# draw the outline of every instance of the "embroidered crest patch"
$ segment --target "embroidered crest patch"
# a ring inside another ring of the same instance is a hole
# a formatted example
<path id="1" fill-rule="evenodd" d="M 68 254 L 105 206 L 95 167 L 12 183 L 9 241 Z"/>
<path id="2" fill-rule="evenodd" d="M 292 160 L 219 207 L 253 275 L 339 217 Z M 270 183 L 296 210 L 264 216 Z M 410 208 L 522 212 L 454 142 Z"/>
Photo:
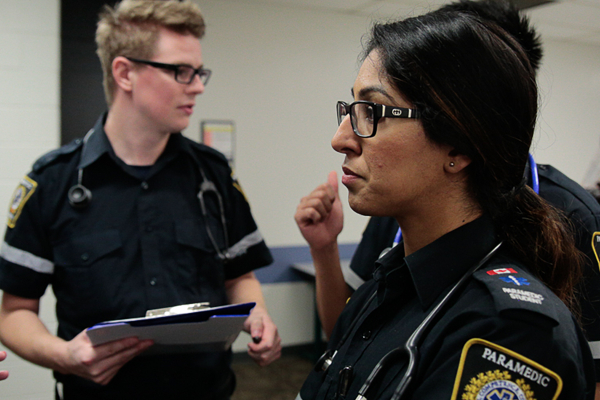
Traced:
<path id="1" fill-rule="evenodd" d="M 34 192 L 37 187 L 37 183 L 30 178 L 26 176 L 21 180 L 18 186 L 14 191 L 10 205 L 7 224 L 9 228 L 14 228 L 15 225 L 18 218 L 19 217 L 24 206 L 27 201 Z"/>
<path id="2" fill-rule="evenodd" d="M 594 232 L 592 238 L 592 243 L 591 243 L 594 254 L 597 262 L 597 264 L 600 269 L 600 256 L 599 258 L 600 250 L 600 232 Z"/>
<path id="3" fill-rule="evenodd" d="M 514 400 L 557 399 L 562 389 L 562 380 L 558 374 L 519 354 L 503 347 L 482 339 L 472 339 L 464 345 L 453 391 L 452 400 Z"/>

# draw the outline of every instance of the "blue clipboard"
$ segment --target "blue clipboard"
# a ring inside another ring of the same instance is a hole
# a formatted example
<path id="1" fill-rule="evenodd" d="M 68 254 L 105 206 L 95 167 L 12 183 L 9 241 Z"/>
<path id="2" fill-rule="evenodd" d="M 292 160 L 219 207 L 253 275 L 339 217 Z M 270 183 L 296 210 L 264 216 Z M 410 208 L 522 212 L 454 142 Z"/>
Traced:
<path id="1" fill-rule="evenodd" d="M 102 322 L 87 329 L 87 334 L 93 345 L 98 345 L 128 337 L 137 337 L 142 340 L 153 339 L 155 343 L 145 354 L 220 351 L 228 350 L 241 331 L 244 323 L 256 303 L 243 303 L 209 308 L 172 315 L 152 316 Z"/>

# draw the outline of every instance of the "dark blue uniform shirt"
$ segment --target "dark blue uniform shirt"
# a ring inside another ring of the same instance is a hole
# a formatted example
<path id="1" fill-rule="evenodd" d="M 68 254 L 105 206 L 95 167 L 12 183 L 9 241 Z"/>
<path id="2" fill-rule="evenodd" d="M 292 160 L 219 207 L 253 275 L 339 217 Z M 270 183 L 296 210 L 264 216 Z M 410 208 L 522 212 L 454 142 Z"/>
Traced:
<path id="1" fill-rule="evenodd" d="M 50 284 L 57 299 L 58 336 L 68 341 L 85 329 L 101 321 L 144 316 L 146 310 L 198 302 L 210 302 L 211 307 L 228 303 L 223 283 L 272 262 L 272 257 L 255 224 L 248 204 L 225 159 L 220 153 L 177 134 L 172 134 L 164 151 L 154 165 L 143 171 L 125 164 L 116 156 L 103 129 L 103 118 L 99 118 L 87 142 L 78 140 L 42 157 L 20 184 L 11 205 L 7 232 L 0 256 L 0 289 L 17 296 L 35 299 L 43 295 Z M 227 398 L 234 386 L 233 375 L 229 367 L 231 354 L 218 352 L 165 356 L 140 356 L 124 366 L 108 386 L 103 387 L 73 376 L 54 375 L 64 383 L 66 397 L 143 399 L 188 398 Z M 68 190 L 77 183 L 79 169 L 83 169 L 82 184 L 92 192 L 92 200 L 85 208 L 75 208 L 68 203 Z M 215 193 L 206 193 L 207 217 L 201 211 L 198 194 L 203 179 L 201 170 L 216 187 L 222 198 L 226 222 L 224 227 Z M 227 250 L 234 258 L 224 264 L 217 256 L 216 249 L 208 235 L 207 224 L 220 251 Z M 226 249 L 224 228 L 227 232 L 229 248 Z"/>
<path id="2" fill-rule="evenodd" d="M 418 364 L 413 376 L 413 384 L 403 399 L 434 400 L 504 399 L 549 400 L 557 398 L 572 400 L 592 399 L 595 386 L 592 357 L 582 334 L 565 305 L 549 290 L 501 248 L 490 261 L 478 270 L 434 323 L 418 347 Z M 405 258 L 402 244 L 378 260 L 373 279 L 366 282 L 354 293 L 334 328 L 328 348 L 337 352 L 327 372 L 311 372 L 297 399 L 356 399 L 359 390 L 377 363 L 392 349 L 404 346 L 411 334 L 456 282 L 497 244 L 491 219 L 482 217 L 446 235 Z M 408 357 L 400 353 L 393 357 L 367 395 L 365 399 L 390 399 L 407 369 Z M 340 396 L 340 372 L 345 366 L 352 369 L 346 397 Z"/>

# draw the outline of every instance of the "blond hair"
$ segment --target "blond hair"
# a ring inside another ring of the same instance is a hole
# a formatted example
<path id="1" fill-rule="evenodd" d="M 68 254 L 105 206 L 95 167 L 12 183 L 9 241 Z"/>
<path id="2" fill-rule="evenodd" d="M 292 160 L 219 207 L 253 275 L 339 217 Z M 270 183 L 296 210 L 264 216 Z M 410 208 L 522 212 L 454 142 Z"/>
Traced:
<path id="1" fill-rule="evenodd" d="M 100 14 L 96 33 L 97 55 L 99 56 L 103 72 L 103 82 L 107 105 L 111 106 L 115 87 L 115 83 L 112 73 L 112 61 L 119 56 L 126 56 L 136 58 L 150 59 L 153 55 L 160 28 L 165 28 L 181 34 L 190 34 L 199 39 L 205 34 L 205 24 L 202 14 L 198 6 L 190 1 L 162 0 L 123 0 L 113 8 L 106 5 Z"/>

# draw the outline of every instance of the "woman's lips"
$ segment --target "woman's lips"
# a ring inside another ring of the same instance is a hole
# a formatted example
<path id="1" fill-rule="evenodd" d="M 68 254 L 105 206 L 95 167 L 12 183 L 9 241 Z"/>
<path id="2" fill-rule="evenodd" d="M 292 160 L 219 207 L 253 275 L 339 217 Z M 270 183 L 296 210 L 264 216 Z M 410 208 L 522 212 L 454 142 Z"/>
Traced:
<path id="1" fill-rule="evenodd" d="M 347 186 L 360 179 L 361 179 L 361 176 L 357 174 L 349 168 L 347 167 L 342 167 L 343 174 L 341 178 L 341 182 L 345 185 Z"/>

